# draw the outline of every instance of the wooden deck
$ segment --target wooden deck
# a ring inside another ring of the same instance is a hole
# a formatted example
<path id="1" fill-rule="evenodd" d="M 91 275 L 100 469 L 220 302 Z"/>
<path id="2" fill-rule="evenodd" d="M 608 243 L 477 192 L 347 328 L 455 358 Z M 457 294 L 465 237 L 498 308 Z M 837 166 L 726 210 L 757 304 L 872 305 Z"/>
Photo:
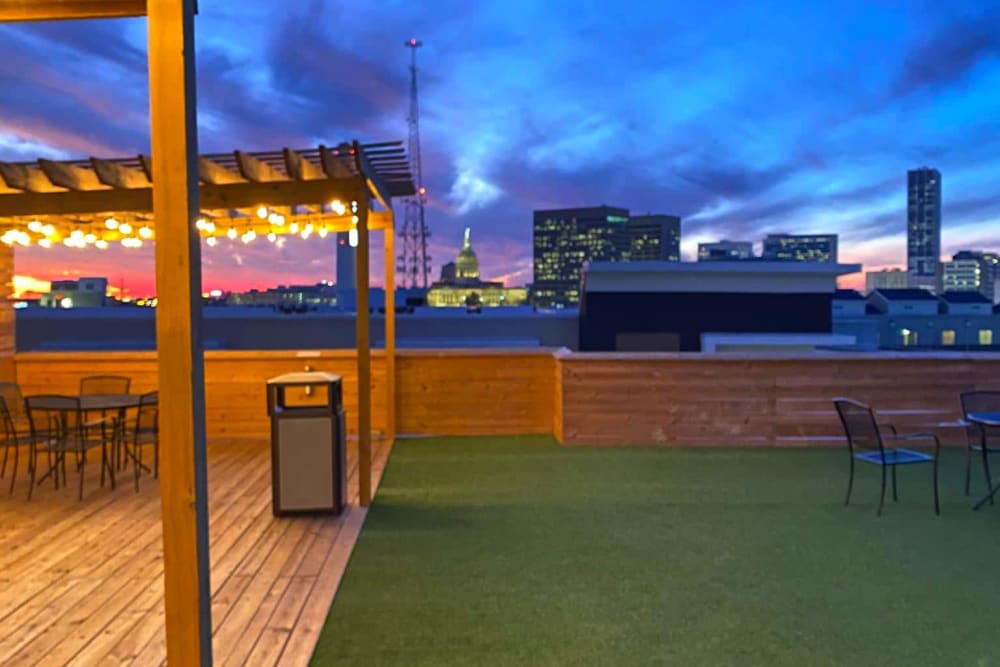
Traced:
<path id="1" fill-rule="evenodd" d="M 37 488 L 32 502 L 26 501 L 27 481 L 23 466 L 14 495 L 8 498 L 6 478 L 0 488 L 0 665 L 126 664 L 156 665 L 165 663 L 161 530 L 158 482 L 144 476 L 137 494 L 130 475 L 121 474 L 117 490 L 99 487 L 98 464 L 90 464 L 84 501 L 77 502 L 76 476 L 68 469 L 69 487 L 56 490 L 47 483 Z M 304 665 L 308 662 L 367 511 L 357 506 L 356 451 L 353 440 L 348 448 L 352 505 L 342 516 L 275 519 L 271 513 L 269 450 L 264 442 L 213 441 L 209 446 L 209 495 L 213 639 L 215 665 Z M 391 447 L 386 441 L 375 441 L 373 467 L 379 480 Z"/>

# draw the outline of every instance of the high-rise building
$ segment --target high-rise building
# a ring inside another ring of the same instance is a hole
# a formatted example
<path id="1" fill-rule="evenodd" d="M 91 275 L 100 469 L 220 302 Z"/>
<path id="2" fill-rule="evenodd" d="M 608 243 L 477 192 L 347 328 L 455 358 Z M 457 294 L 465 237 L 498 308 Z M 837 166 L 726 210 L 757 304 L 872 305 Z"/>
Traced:
<path id="1" fill-rule="evenodd" d="M 533 225 L 533 289 L 534 301 L 537 306 L 558 308 L 578 305 L 580 298 L 581 272 L 586 262 L 594 261 L 623 261 L 631 250 L 631 241 L 628 230 L 629 210 L 605 205 L 600 207 L 535 211 Z"/>
<path id="2" fill-rule="evenodd" d="M 838 236 L 834 234 L 807 234 L 803 235 L 781 234 L 768 234 L 764 240 L 762 258 L 766 260 L 781 260 L 827 262 L 837 263 L 838 259 Z"/>
<path id="3" fill-rule="evenodd" d="M 907 273 L 910 287 L 939 291 L 941 274 L 940 264 L 941 244 L 941 192 L 942 188 L 940 172 L 935 169 L 924 167 L 919 169 L 908 171 L 907 204 Z"/>
<path id="4" fill-rule="evenodd" d="M 977 292 L 981 294 L 993 303 L 997 302 L 998 293 L 997 288 L 997 283 L 1000 279 L 1000 254 L 975 251 L 960 251 L 954 255 L 951 261 L 943 263 L 942 268 L 943 291 L 966 291 Z"/>
<path id="5" fill-rule="evenodd" d="M 630 247 L 627 260 L 632 261 L 680 261 L 680 245 L 681 237 L 680 220 L 678 216 L 659 214 L 631 215 L 627 224 Z"/>
<path id="6" fill-rule="evenodd" d="M 876 290 L 883 289 L 906 289 L 908 286 L 908 281 L 907 272 L 895 267 L 894 269 L 883 269 L 879 271 L 869 271 L 865 273 L 866 285 L 866 292 L 870 293 Z"/>
<path id="7" fill-rule="evenodd" d="M 339 307 L 345 310 L 351 310 L 355 308 L 356 302 L 356 248 L 351 243 L 351 235 L 347 232 L 338 232 L 336 236 L 336 289 L 337 297 L 336 301 Z"/>
<path id="8" fill-rule="evenodd" d="M 716 242 L 698 244 L 698 261 L 725 261 L 749 259 L 753 258 L 753 243 L 749 241 L 735 241 L 723 240 Z"/>

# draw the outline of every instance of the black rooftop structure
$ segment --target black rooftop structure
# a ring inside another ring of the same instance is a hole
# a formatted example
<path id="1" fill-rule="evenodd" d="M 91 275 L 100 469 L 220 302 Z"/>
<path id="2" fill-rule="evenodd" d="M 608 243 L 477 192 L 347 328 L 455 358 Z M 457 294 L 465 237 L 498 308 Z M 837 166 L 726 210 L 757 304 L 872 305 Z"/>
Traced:
<path id="1" fill-rule="evenodd" d="M 969 291 L 949 291 L 940 295 L 943 300 L 949 303 L 984 304 L 991 304 L 991 301 L 979 292 Z"/>
<path id="2" fill-rule="evenodd" d="M 834 300 L 846 300 L 859 301 L 864 300 L 864 296 L 857 291 L 852 289 L 837 289 L 833 296 Z"/>
<path id="3" fill-rule="evenodd" d="M 938 297 L 927 290 L 916 288 L 908 288 L 906 289 L 877 289 L 872 293 L 877 293 L 887 300 L 892 301 L 913 301 L 917 300 L 930 301 L 937 301 Z"/>

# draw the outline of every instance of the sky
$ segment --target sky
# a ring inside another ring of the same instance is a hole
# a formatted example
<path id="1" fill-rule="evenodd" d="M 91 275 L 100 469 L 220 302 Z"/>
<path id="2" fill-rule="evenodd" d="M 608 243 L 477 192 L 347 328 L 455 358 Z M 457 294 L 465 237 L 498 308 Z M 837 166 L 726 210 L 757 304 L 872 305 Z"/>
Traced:
<path id="1" fill-rule="evenodd" d="M 682 255 L 691 260 L 698 242 L 726 238 L 760 241 L 767 232 L 838 232 L 842 259 L 874 269 L 905 264 L 906 170 L 927 165 L 942 170 L 944 255 L 966 248 L 1000 250 L 1000 0 L 883 0 L 626 3 L 568 0 L 374 2 L 242 0 L 238 2 L 202 1 L 196 23 L 200 151 L 207 152 L 311 147 L 348 140 L 381 141 L 407 138 L 410 54 L 403 41 L 415 36 L 425 43 L 418 53 L 424 183 L 427 188 L 433 276 L 461 247 L 463 227 L 470 226 L 483 277 L 520 285 L 531 281 L 532 210 L 604 204 L 682 216 Z M 0 160 L 125 156 L 149 151 L 145 19 L 0 25 Z M 334 240 L 290 238 L 282 249 L 264 242 L 203 247 L 203 287 L 236 290 L 334 278 Z M 41 280 L 76 275 L 103 275 L 137 295 L 154 291 L 152 249 L 60 249 L 17 249 L 16 274 Z M 382 275 L 378 233 L 373 236 L 373 278 Z"/>

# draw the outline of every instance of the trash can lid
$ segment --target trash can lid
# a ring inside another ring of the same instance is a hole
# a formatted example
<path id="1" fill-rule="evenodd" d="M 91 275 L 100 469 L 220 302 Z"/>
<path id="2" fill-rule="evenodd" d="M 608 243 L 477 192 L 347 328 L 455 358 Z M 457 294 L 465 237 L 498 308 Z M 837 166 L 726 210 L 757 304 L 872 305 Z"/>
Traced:
<path id="1" fill-rule="evenodd" d="M 331 383 L 336 383 L 341 381 L 341 376 L 330 373 L 318 371 L 311 372 L 297 372 L 289 373 L 273 377 L 267 380 L 267 384 L 298 385 L 307 385 Z"/>

